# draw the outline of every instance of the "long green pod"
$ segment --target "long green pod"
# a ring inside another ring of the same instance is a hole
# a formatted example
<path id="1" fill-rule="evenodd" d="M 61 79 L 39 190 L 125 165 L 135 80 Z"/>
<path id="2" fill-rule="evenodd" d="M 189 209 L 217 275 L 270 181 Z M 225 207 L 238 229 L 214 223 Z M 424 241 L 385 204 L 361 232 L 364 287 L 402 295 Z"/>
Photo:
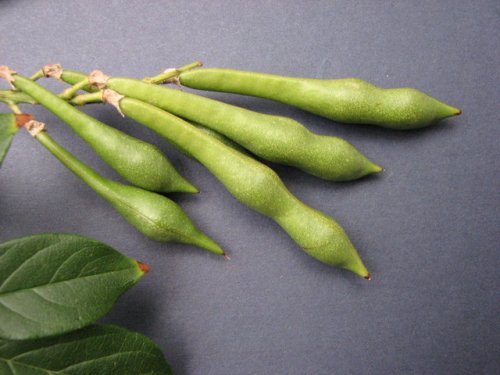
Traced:
<path id="1" fill-rule="evenodd" d="M 228 146 L 242 153 L 249 155 L 249 154 L 248 150 L 244 148 L 239 144 L 235 142 L 218 132 L 212 129 L 195 122 L 189 122 L 198 129 L 210 136 L 218 140 Z"/>
<path id="2" fill-rule="evenodd" d="M 313 175 L 327 180 L 338 181 L 345 181 L 357 179 L 368 174 L 380 172 L 382 168 L 372 162 L 348 142 L 340 138 L 315 134 L 293 119 L 259 113 L 197 95 L 184 92 L 127 78 L 112 77 L 107 80 L 106 86 L 123 95 L 147 102 L 183 118 L 194 121 L 223 134 L 260 157 L 273 162 L 293 166 Z"/>
<path id="3" fill-rule="evenodd" d="M 112 103 L 120 109 L 122 113 L 153 130 L 184 152 L 202 163 L 227 189 L 237 200 L 251 208 L 275 220 L 305 252 L 324 263 L 347 269 L 365 278 L 369 279 L 370 275 L 353 245 L 344 231 L 336 221 L 317 210 L 307 206 L 290 193 L 279 177 L 272 169 L 224 144 L 181 119 L 152 105 L 132 98 L 119 97 L 111 90 L 105 90 L 104 98 L 112 98 Z"/>
<path id="4" fill-rule="evenodd" d="M 59 65 L 57 78 L 71 85 L 76 85 L 84 80 L 88 80 L 88 76 L 85 74 L 77 71 L 62 69 Z M 211 136 L 216 138 L 222 142 L 236 149 L 241 152 L 247 152 L 242 146 L 235 142 L 218 132 L 211 128 L 205 126 L 199 123 L 190 122 L 195 126 Z M 87 91 L 92 93 L 100 90 L 90 84 L 82 87 L 82 90 Z M 101 96 L 95 98 L 95 102 L 102 102 Z M 0 96 L 2 93 L 0 90 Z M 90 102 L 86 102 L 86 104 Z M 0 98 L 1 101 L 1 95 Z"/>
<path id="5" fill-rule="evenodd" d="M 195 245 L 219 255 L 224 255 L 223 251 L 214 241 L 198 230 L 186 213 L 176 203 L 161 195 L 135 187 L 121 184 L 105 178 L 79 160 L 59 145 L 43 130 L 36 129 L 31 131 L 34 137 L 71 171 L 85 182 L 98 194 L 108 201 L 126 220 L 147 237 L 157 241 L 166 242 L 176 242 Z"/>
<path id="6" fill-rule="evenodd" d="M 445 118 L 461 114 L 460 110 L 439 101 L 414 88 L 396 88 L 384 89 L 357 78 L 326 80 L 290 77 L 227 69 L 196 69 L 181 73 L 179 79 L 182 85 L 197 89 L 226 92 L 249 95 L 273 100 L 294 106 L 333 120 L 346 123 L 371 124 L 383 127 L 402 130 L 422 128 L 433 124 Z"/>
<path id="7" fill-rule="evenodd" d="M 126 180 L 135 185 L 148 190 L 162 192 L 197 192 L 198 190 L 178 173 L 163 153 L 156 147 L 104 124 L 74 107 L 41 86 L 27 78 L 14 74 L 12 84 L 17 88 L 30 96 L 66 123 L 84 140 L 91 146 L 100 157 Z"/>

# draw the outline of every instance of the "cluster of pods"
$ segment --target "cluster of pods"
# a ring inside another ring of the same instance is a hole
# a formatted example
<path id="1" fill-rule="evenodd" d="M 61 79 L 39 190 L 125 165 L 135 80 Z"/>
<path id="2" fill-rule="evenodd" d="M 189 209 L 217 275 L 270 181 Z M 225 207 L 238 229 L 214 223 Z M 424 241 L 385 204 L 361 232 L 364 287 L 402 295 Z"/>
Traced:
<path id="1" fill-rule="evenodd" d="M 344 230 L 334 219 L 302 202 L 291 193 L 272 169 L 253 158 L 251 154 L 272 162 L 292 166 L 317 177 L 331 181 L 349 181 L 382 171 L 381 167 L 372 162 L 348 142 L 340 138 L 315 134 L 293 119 L 256 112 L 159 84 L 173 82 L 192 88 L 257 96 L 291 105 L 339 122 L 367 124 L 402 130 L 423 128 L 447 117 L 461 114 L 460 110 L 445 104 L 417 90 L 409 88 L 383 89 L 359 79 L 324 80 L 287 77 L 223 69 L 197 69 L 201 64 L 196 62 L 177 69 L 170 69 L 157 76 L 139 80 L 128 78 L 109 77 L 100 71 L 93 71 L 90 75 L 63 69 L 58 64 L 48 65 L 28 79 L 5 66 L 0 67 L 0 76 L 8 81 L 14 90 L 0 91 L 0 100 L 6 102 L 17 113 L 1 115 L 19 126 L 24 126 L 38 142 L 44 146 L 69 169 L 112 205 L 131 224 L 149 238 L 159 241 L 172 241 L 195 245 L 219 255 L 226 255 L 218 244 L 199 230 L 178 204 L 161 194 L 172 192 L 198 192 L 197 188 L 179 174 L 159 149 L 107 125 L 77 109 L 78 105 L 96 102 L 110 103 L 122 114 L 151 129 L 186 154 L 204 165 L 226 188 L 240 202 L 276 221 L 304 251 L 321 262 L 346 269 L 369 280 L 370 274 Z M 126 185 L 105 178 L 70 154 L 47 134 L 42 123 L 19 111 L 17 103 L 41 104 L 67 124 L 94 149 L 97 154 L 131 185 Z M 56 78 L 73 85 L 58 96 L 35 82 L 43 76 Z M 88 94 L 76 95 L 82 89 Z"/>

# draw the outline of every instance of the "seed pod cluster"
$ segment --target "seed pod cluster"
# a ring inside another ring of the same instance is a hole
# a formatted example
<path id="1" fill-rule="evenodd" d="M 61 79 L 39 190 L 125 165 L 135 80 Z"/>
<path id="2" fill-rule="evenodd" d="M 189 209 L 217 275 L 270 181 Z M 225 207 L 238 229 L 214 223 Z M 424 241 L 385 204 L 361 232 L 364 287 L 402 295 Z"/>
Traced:
<path id="1" fill-rule="evenodd" d="M 191 69 L 201 64 L 195 63 L 179 69 L 170 70 L 142 81 L 124 77 L 110 77 L 97 70 L 88 75 L 63 69 L 56 65 L 47 66 L 40 75 L 55 77 L 75 86 L 56 96 L 31 80 L 19 75 L 5 67 L 0 67 L 0 76 L 7 79 L 18 91 L 0 92 L 0 101 L 38 103 L 59 117 L 92 146 L 97 153 L 126 179 L 137 187 L 123 185 L 105 178 L 72 156 L 43 131 L 32 131 L 34 137 L 74 173 L 109 202 L 133 225 L 148 237 L 161 241 L 176 241 L 195 245 L 220 255 L 225 254 L 215 242 L 199 231 L 179 206 L 167 198 L 145 190 L 162 191 L 198 191 L 190 183 L 179 175 L 164 156 L 154 147 L 108 127 L 70 105 L 103 101 L 114 105 L 120 113 L 153 130 L 184 153 L 202 163 L 238 201 L 275 221 L 307 253 L 321 262 L 346 269 L 368 279 L 370 275 L 345 231 L 334 219 L 302 202 L 289 191 L 276 173 L 268 166 L 254 159 L 251 154 L 273 162 L 292 166 L 317 177 L 332 181 L 349 181 L 383 170 L 344 139 L 315 134 L 293 119 L 259 113 L 190 93 L 159 86 L 156 83 L 175 82 L 193 88 L 257 96 L 285 103 L 340 122 L 370 124 L 398 130 L 415 129 L 431 125 L 447 117 L 460 114 L 460 110 L 445 104 L 417 90 L 409 88 L 383 89 L 362 80 L 352 78 L 333 80 L 305 79 L 223 69 Z M 81 89 L 92 93 L 73 98 L 74 94 Z"/>

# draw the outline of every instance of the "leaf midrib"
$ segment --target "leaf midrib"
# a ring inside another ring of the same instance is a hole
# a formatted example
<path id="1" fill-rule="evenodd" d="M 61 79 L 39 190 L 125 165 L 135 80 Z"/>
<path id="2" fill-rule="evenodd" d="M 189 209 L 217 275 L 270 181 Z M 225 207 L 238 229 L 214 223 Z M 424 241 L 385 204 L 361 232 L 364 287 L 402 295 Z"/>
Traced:
<path id="1" fill-rule="evenodd" d="M 17 290 L 5 293 L 0 293 L 0 299 L 5 296 L 17 293 L 32 290 L 30 289 L 45 288 L 54 285 L 70 282 L 74 280 L 84 279 L 106 275 L 115 273 L 119 273 L 125 271 L 133 270 L 133 267 L 129 268 L 124 268 L 124 269 L 107 272 L 91 275 L 90 275 L 68 279 L 56 282 L 28 288 L 18 289 Z"/>
<path id="2" fill-rule="evenodd" d="M 42 367 L 37 367 L 37 366 L 14 360 L 15 357 L 8 359 L 0 356 L 0 360 L 6 362 L 12 371 L 12 365 L 17 365 L 31 368 L 37 370 L 45 371 L 49 374 L 68 374 L 64 372 L 73 367 L 79 366 L 86 363 L 101 360 L 119 355 L 135 353 L 138 353 L 143 356 L 147 356 L 155 358 L 157 357 L 153 354 L 148 352 L 144 352 L 139 350 L 130 350 L 126 351 L 114 353 L 101 357 L 82 361 L 72 364 L 60 370 L 55 371 L 46 369 Z M 17 373 L 14 367 L 14 375 Z"/>
<path id="3" fill-rule="evenodd" d="M 16 269 L 11 272 L 8 276 L 2 283 L 0 286 L 0 295 L 3 294 L 1 290 L 12 278 L 15 275 L 22 269 L 24 265 L 34 258 L 47 251 L 55 247 L 65 243 L 63 242 L 69 242 L 71 245 L 71 241 L 60 241 L 60 242 L 50 244 L 50 245 L 46 246 L 30 256 L 23 261 Z M 63 264 L 64 264 L 76 254 L 84 250 L 91 249 L 92 247 L 91 245 L 87 245 L 74 252 L 64 260 L 56 270 L 53 275 L 51 279 L 52 280 L 60 269 Z M 15 245 L 9 249 L 2 255 L 6 255 L 13 249 L 15 249 Z M 87 264 L 91 262 L 89 261 Z"/>

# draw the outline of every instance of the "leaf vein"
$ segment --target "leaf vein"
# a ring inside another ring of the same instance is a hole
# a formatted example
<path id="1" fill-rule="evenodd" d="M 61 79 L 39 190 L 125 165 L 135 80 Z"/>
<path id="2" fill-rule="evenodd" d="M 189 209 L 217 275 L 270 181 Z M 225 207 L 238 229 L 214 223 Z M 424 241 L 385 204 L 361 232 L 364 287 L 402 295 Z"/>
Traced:
<path id="1" fill-rule="evenodd" d="M 8 305 L 3 301 L 0 300 L 0 304 L 6 308 L 6 309 L 11 311 L 15 314 L 16 314 L 29 321 L 30 321 L 34 322 L 38 324 L 40 322 L 28 317 L 21 313 L 17 311 Z"/>
<path id="2" fill-rule="evenodd" d="M 48 246 L 38 251 L 27 258 L 14 270 L 12 272 L 2 283 L 0 286 L 0 293 L 4 287 L 10 279 L 22 269 L 24 265 L 28 262 L 34 257 L 56 246 L 59 246 L 63 241 L 56 243 Z"/>
<path id="3" fill-rule="evenodd" d="M 80 249 L 72 254 L 62 262 L 56 270 L 51 278 L 48 283 L 51 284 L 54 279 L 59 271 L 71 258 L 80 253 L 90 248 L 92 248 L 92 246 L 85 246 Z"/>
<path id="4" fill-rule="evenodd" d="M 68 283 L 75 280 L 81 280 L 96 277 L 100 277 L 111 274 L 118 273 L 131 270 L 128 268 L 124 268 L 124 269 L 112 271 L 91 275 L 81 277 L 77 277 L 70 279 L 59 281 L 54 283 L 41 285 L 28 288 L 20 289 L 10 292 L 4 293 L 0 293 L 0 301 L 1 303 L 1 298 L 8 295 L 18 293 L 23 291 L 32 290 L 36 288 L 40 289 L 43 288 L 60 284 Z"/>
<path id="5" fill-rule="evenodd" d="M 126 351 L 114 353 L 101 357 L 86 360 L 73 364 L 62 369 L 60 370 L 64 371 L 75 368 L 90 362 L 94 362 L 105 360 L 107 360 L 114 357 L 124 355 L 129 355 L 135 353 L 139 354 L 143 356 L 155 357 L 155 355 L 151 353 L 145 352 L 138 350 L 133 350 L 131 351 Z"/>

